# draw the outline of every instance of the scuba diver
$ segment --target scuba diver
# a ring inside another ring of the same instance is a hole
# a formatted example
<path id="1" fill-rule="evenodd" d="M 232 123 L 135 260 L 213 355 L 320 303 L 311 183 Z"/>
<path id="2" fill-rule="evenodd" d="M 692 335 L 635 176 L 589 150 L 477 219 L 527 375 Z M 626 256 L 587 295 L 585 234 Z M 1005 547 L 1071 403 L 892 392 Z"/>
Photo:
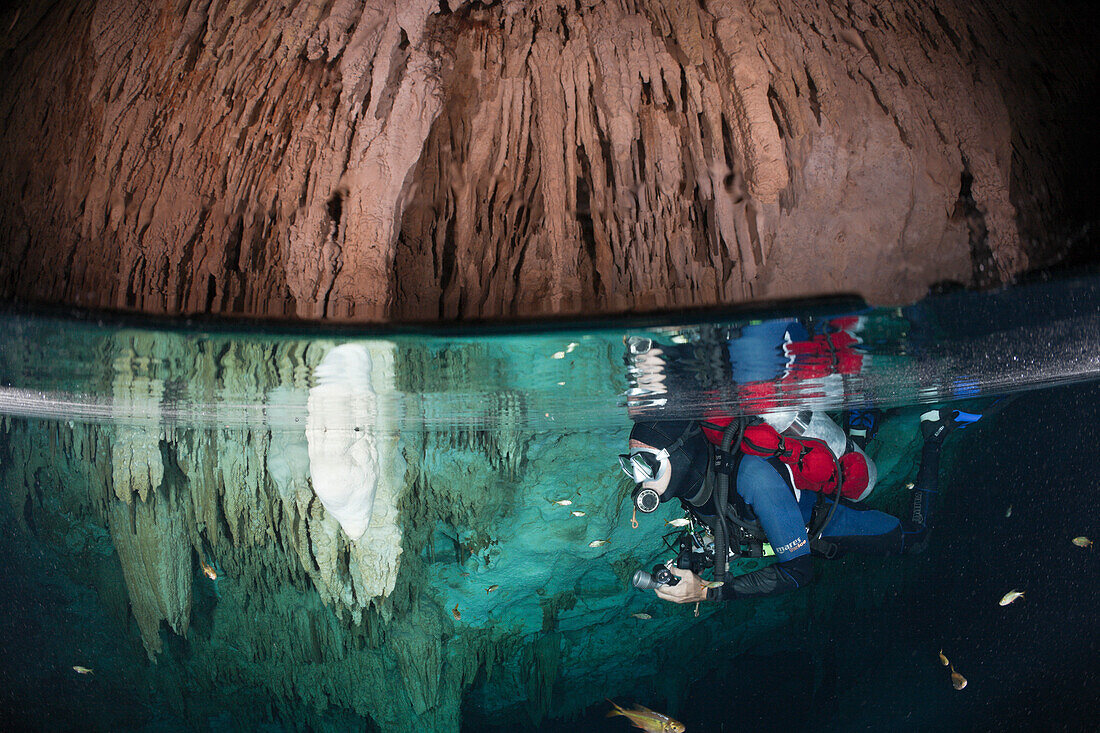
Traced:
<path id="1" fill-rule="evenodd" d="M 875 484 L 875 468 L 859 448 L 874 434 L 874 410 L 846 420 L 854 435 L 847 435 L 825 415 L 806 411 L 784 418 L 755 418 L 636 422 L 630 434 L 629 453 L 619 456 L 620 466 L 636 483 L 632 496 L 636 510 L 648 514 L 669 500 L 678 499 L 689 514 L 692 529 L 681 536 L 681 551 L 676 563 L 635 574 L 634 586 L 654 590 L 661 599 L 681 604 L 769 596 L 806 586 L 813 578 L 812 555 L 831 558 L 847 552 L 898 554 L 923 552 L 928 541 L 942 442 L 954 429 L 976 422 L 982 415 L 955 410 L 933 409 L 920 416 L 923 445 L 918 477 L 910 489 L 908 509 L 902 518 L 858 505 Z M 729 559 L 775 554 L 775 564 L 735 577 L 725 574 Z M 715 581 L 704 581 L 697 573 L 713 564 Z M 728 554 L 713 549 L 728 546 Z"/>

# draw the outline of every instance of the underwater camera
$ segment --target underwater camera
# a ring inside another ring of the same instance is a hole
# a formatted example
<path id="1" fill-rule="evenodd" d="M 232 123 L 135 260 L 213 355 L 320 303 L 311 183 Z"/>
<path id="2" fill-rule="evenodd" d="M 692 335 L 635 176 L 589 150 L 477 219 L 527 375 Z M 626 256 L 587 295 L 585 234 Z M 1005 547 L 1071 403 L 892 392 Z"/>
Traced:
<path id="1" fill-rule="evenodd" d="M 668 567 L 661 564 L 656 564 L 651 573 L 643 569 L 637 570 L 632 579 L 632 585 L 636 588 L 643 590 L 650 590 L 665 585 L 672 586 L 678 584 L 679 578 L 671 573 Z"/>
<path id="2" fill-rule="evenodd" d="M 683 532 L 679 540 L 680 550 L 674 562 L 677 568 L 690 570 L 698 575 L 704 568 L 713 566 L 713 550 L 702 547 L 696 543 L 694 536 L 689 532 Z M 641 590 L 651 590 L 663 585 L 672 586 L 678 584 L 680 578 L 673 574 L 669 568 L 671 562 L 667 564 L 656 564 L 651 571 L 640 569 L 635 572 L 632 579 L 632 585 Z"/>

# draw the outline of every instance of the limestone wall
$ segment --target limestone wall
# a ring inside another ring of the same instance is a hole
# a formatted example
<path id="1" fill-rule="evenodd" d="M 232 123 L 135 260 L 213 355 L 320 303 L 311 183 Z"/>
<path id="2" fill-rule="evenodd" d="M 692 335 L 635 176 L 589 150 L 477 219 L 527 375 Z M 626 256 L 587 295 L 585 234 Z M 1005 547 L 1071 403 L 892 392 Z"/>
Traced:
<path id="1" fill-rule="evenodd" d="M 852 291 L 878 302 L 913 301 L 934 281 L 995 284 L 1058 255 L 1049 227 L 1060 220 L 1076 134 L 1064 119 L 1089 93 L 1098 67 L 1084 23 L 1063 3 L 925 1 L 845 2 L 640 0 L 627 2 L 337 0 L 333 2 L 204 0 L 171 3 L 34 0 L 0 12 L 0 297 L 164 313 L 219 313 L 377 321 L 632 311 Z"/>

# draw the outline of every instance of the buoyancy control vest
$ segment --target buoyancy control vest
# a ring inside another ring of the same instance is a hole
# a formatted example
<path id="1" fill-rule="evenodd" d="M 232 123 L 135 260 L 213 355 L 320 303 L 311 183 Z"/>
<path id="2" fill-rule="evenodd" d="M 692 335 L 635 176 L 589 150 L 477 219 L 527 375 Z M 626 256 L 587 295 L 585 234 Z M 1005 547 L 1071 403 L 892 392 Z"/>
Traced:
<path id="1" fill-rule="evenodd" d="M 860 501 L 868 495 L 873 487 L 876 472 L 874 466 L 860 449 L 853 444 L 846 444 L 838 451 L 823 439 L 797 434 L 797 426 L 808 424 L 811 418 L 805 417 L 801 421 L 796 418 L 791 429 L 781 433 L 761 418 L 752 418 L 744 429 L 740 450 L 745 454 L 778 459 L 785 469 L 780 471 L 795 492 L 810 491 L 833 497 L 840 485 L 840 496 L 851 501 Z M 700 423 L 704 434 L 710 443 L 718 445 L 726 428 L 734 419 L 727 416 L 714 416 Z"/>
<path id="2" fill-rule="evenodd" d="M 722 546 L 719 537 L 726 540 L 732 556 L 762 557 L 767 554 L 767 536 L 734 486 L 729 485 L 736 477 L 741 458 L 746 454 L 764 457 L 786 481 L 796 498 L 801 490 L 815 491 L 818 497 L 807 530 L 811 550 L 817 555 L 831 557 L 836 554 L 837 546 L 821 537 L 839 503 L 836 490 L 837 483 L 841 486 L 840 497 L 858 491 L 857 498 L 863 498 L 869 490 L 867 465 L 872 465 L 861 452 L 850 451 L 837 459 L 825 440 L 781 434 L 760 418 L 751 418 L 742 427 L 733 417 L 716 417 L 701 422 L 711 456 L 706 474 L 692 501 L 681 500 L 685 508 L 698 520 L 710 527 L 717 547 Z M 723 438 L 729 440 L 733 434 L 740 444 L 726 452 L 721 449 Z M 847 481 L 845 464 L 855 466 L 853 481 Z M 724 479 L 727 491 L 715 491 L 714 486 Z"/>

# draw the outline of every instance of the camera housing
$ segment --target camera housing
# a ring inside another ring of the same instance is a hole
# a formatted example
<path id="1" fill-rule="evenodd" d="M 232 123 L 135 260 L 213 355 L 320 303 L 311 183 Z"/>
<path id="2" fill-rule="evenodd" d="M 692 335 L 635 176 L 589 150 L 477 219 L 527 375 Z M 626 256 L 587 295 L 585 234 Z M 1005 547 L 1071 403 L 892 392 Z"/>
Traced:
<path id="1" fill-rule="evenodd" d="M 637 570 L 632 579 L 632 585 L 637 588 L 643 590 L 650 590 L 664 585 L 671 586 L 678 584 L 680 578 L 676 576 L 665 566 L 661 564 L 658 564 L 653 567 L 652 572 L 648 572 L 643 569 Z"/>

